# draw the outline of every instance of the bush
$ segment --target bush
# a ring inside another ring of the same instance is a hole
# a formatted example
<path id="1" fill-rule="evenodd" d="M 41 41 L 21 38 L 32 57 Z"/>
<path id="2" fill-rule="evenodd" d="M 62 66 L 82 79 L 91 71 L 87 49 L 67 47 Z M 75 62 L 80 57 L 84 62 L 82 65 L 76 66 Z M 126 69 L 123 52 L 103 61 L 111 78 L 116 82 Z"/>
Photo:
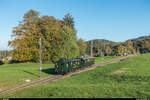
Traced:
<path id="1" fill-rule="evenodd" d="M 6 64 L 10 63 L 9 62 L 9 60 L 5 59 L 4 59 L 3 63 Z"/>
<path id="2" fill-rule="evenodd" d="M 2 60 L 0 60 L 0 65 L 4 64 Z"/>

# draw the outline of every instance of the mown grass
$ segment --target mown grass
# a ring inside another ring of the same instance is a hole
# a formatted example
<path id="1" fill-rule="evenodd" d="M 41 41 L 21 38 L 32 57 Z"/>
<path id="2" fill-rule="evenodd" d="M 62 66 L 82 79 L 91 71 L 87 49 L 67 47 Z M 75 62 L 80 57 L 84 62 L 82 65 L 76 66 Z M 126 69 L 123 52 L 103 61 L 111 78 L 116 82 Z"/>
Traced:
<path id="1" fill-rule="evenodd" d="M 27 79 L 33 81 L 39 79 L 40 75 L 39 77 L 39 64 L 33 63 L 20 63 L 16 64 L 8 64 L 0 65 L 0 90 L 2 90 L 17 86 L 18 85 L 26 83 L 26 81 Z M 46 77 L 52 75 L 52 74 L 47 73 L 49 72 L 49 68 L 53 68 L 55 66 L 52 64 L 43 64 L 43 68 L 42 77 Z"/>
<path id="2" fill-rule="evenodd" d="M 107 56 L 103 57 L 96 57 L 95 60 L 95 64 L 97 64 L 107 61 L 111 60 L 122 57 L 120 56 Z"/>
<path id="3" fill-rule="evenodd" d="M 63 79 L 61 79 L 52 83 L 35 86 L 28 88 L 16 91 L 2 96 L 3 97 L 24 97 L 22 98 L 31 97 L 36 97 L 41 98 L 45 97 L 60 98 L 64 97 L 75 98 L 125 98 L 149 98 L 150 96 L 150 86 L 149 88 L 150 80 L 150 72 L 149 74 L 150 66 L 150 54 L 146 54 L 146 55 L 139 56 L 128 59 L 128 60 L 103 66 L 104 67 L 99 67 L 89 71 L 85 72 Z M 126 70 L 124 69 L 124 72 L 113 74 L 116 70 L 123 70 L 122 68 L 126 68 Z"/>
<path id="4" fill-rule="evenodd" d="M 18 63 L 16 64 L 8 64 L 0 65 L 0 91 L 7 89 L 23 84 L 27 83 L 26 80 L 30 80 L 33 81 L 38 80 L 40 76 L 38 75 L 40 75 L 39 68 L 40 67 L 38 63 Z M 54 72 L 54 64 L 43 64 L 42 78 L 43 77 L 48 77 L 54 75 L 55 75 Z M 101 57 L 97 57 L 95 61 L 95 63 L 99 63 L 109 60 L 117 58 L 115 57 L 104 57 L 102 60 Z"/>
<path id="5" fill-rule="evenodd" d="M 9 97 L 13 98 L 15 97 L 19 97 L 28 98 L 26 97 L 35 98 L 35 97 L 42 98 L 48 97 L 55 98 L 149 98 L 150 96 L 150 85 L 149 87 L 150 81 L 150 72 L 149 74 L 150 68 L 150 54 L 144 54 L 144 55 L 133 57 L 127 60 L 116 63 L 106 65 L 102 67 L 98 67 L 92 70 L 87 71 L 67 78 L 58 80 L 52 83 L 42 84 L 44 85 L 39 85 L 23 89 L 1 96 L 2 97 Z M 122 72 L 117 71 L 122 69 Z M 114 72 L 118 72 L 119 73 L 114 73 Z"/>

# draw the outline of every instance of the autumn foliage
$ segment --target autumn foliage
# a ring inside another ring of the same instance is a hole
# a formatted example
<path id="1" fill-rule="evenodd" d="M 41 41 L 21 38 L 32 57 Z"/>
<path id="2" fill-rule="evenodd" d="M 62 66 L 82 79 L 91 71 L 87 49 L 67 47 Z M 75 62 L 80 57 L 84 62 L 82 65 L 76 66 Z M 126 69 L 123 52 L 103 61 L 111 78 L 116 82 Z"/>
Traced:
<path id="1" fill-rule="evenodd" d="M 19 22 L 19 25 L 13 29 L 13 35 L 12 33 L 13 40 L 9 41 L 9 46 L 10 46 L 15 49 L 13 49 L 10 53 L 10 56 L 16 61 L 21 61 L 25 62 L 27 61 L 38 62 L 39 60 L 39 38 L 43 39 L 42 40 L 42 60 L 46 62 L 54 62 L 58 60 L 58 59 L 62 57 L 67 58 L 71 58 L 80 56 L 79 45 L 76 43 L 78 42 L 76 34 L 77 34 L 77 31 L 75 30 L 73 18 L 70 14 L 64 15 L 66 16 L 62 19 L 64 20 L 59 20 L 52 16 L 45 16 L 39 17 L 39 12 L 32 10 L 31 10 L 24 14 L 23 20 Z M 83 55 L 86 53 L 84 52 L 81 54 Z M 84 48 L 81 49 L 85 49 L 86 45 Z"/>

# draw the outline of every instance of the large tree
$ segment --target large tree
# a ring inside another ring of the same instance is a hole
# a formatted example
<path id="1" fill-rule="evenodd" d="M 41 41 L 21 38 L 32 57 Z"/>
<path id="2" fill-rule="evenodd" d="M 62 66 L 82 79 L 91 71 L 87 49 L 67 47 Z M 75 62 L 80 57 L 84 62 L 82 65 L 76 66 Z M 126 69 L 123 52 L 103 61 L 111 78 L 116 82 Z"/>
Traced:
<path id="1" fill-rule="evenodd" d="M 12 38 L 13 36 L 14 40 L 9 41 L 9 45 L 14 48 L 14 50 L 10 52 L 10 54 L 13 58 L 13 60 L 20 61 L 37 61 L 38 55 L 38 38 L 40 35 L 40 30 L 37 23 L 38 23 L 39 16 L 39 12 L 32 10 L 31 10 L 25 14 L 23 18 L 24 18 L 23 21 L 19 22 L 19 25 L 18 26 L 14 28 Z"/>
<path id="2" fill-rule="evenodd" d="M 125 47 L 127 48 L 127 52 L 130 54 L 133 54 L 134 52 L 133 42 L 130 40 L 129 40 L 125 42 Z"/>
<path id="3" fill-rule="evenodd" d="M 111 56 L 112 54 L 112 50 L 110 46 L 108 45 L 106 45 L 106 47 L 105 52 L 107 56 Z"/>
<path id="4" fill-rule="evenodd" d="M 0 60 L 5 59 L 7 56 L 8 58 L 9 51 L 5 50 L 1 50 L 3 51 L 0 51 Z"/>
<path id="5" fill-rule="evenodd" d="M 74 26 L 74 22 L 73 17 L 69 14 L 71 13 L 67 13 L 64 17 L 63 20 L 65 25 L 73 29 L 75 29 Z"/>
<path id="6" fill-rule="evenodd" d="M 52 16 L 45 16 L 39 17 L 39 12 L 32 10 L 31 10 L 25 14 L 23 18 L 24 18 L 23 21 L 20 22 L 18 26 L 14 28 L 12 37 L 14 37 L 14 40 L 9 41 L 9 45 L 15 49 L 9 54 L 13 57 L 13 60 L 18 61 L 31 61 L 38 62 L 39 60 L 39 38 L 41 38 L 42 42 L 42 57 L 43 61 L 54 62 L 58 60 L 58 59 L 62 57 L 67 58 L 71 58 L 79 56 L 79 48 L 77 44 L 77 40 L 76 31 L 74 27 L 74 22 L 73 22 L 70 27 L 70 24 L 66 24 L 66 18 L 71 18 L 65 16 L 64 20 L 60 20 L 56 19 Z"/>
<path id="7" fill-rule="evenodd" d="M 62 32 L 61 31 L 62 39 L 62 43 L 61 41 L 62 45 L 61 44 L 60 49 L 59 53 L 60 57 L 69 58 L 73 58 L 79 56 L 79 48 L 76 42 L 76 35 L 75 31 L 67 26 L 64 26 Z"/>
<path id="8" fill-rule="evenodd" d="M 77 40 L 77 43 L 79 47 L 79 56 L 85 56 L 86 52 L 87 45 L 84 41 L 84 40 L 80 38 L 81 39 Z"/>
<path id="9" fill-rule="evenodd" d="M 116 53 L 119 54 L 124 55 L 122 54 L 127 53 L 127 48 L 125 46 L 121 45 L 119 45 L 116 50 Z"/>

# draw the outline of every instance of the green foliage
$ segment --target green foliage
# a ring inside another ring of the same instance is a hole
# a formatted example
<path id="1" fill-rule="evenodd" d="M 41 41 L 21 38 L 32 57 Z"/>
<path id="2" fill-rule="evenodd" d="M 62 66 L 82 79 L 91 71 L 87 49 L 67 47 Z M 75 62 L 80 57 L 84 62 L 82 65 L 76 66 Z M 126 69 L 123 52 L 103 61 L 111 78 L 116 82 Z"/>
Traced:
<path id="1" fill-rule="evenodd" d="M 20 22 L 18 26 L 14 28 L 12 37 L 15 37 L 14 40 L 9 41 L 9 45 L 14 48 L 14 50 L 10 52 L 10 56 L 11 56 L 13 60 L 18 61 L 37 61 L 37 59 L 34 59 L 38 57 L 37 54 L 38 56 L 38 37 L 40 36 L 40 32 L 38 26 L 39 13 L 33 10 L 31 10 L 25 14 L 24 17 L 23 21 Z"/>
<path id="2" fill-rule="evenodd" d="M 2 60 L 0 60 L 0 65 L 4 64 Z"/>
<path id="3" fill-rule="evenodd" d="M 117 53 L 123 55 L 125 53 L 127 53 L 127 48 L 125 46 L 121 45 L 117 47 Z"/>
<path id="4" fill-rule="evenodd" d="M 113 55 L 112 54 L 112 50 L 110 46 L 108 44 L 106 47 L 106 51 L 105 51 L 107 56 Z"/>
<path id="5" fill-rule="evenodd" d="M 9 62 L 9 60 L 5 59 L 3 61 L 4 64 L 8 64 Z"/>
<path id="6" fill-rule="evenodd" d="M 67 59 L 74 58 L 78 56 L 79 56 L 79 48 L 76 42 L 76 32 L 72 29 L 67 26 L 64 26 L 62 29 L 61 34 L 61 38 L 62 36 L 60 43 L 61 44 L 56 47 L 57 49 L 55 50 L 57 50 L 52 57 L 55 57 L 55 60 L 53 61 L 57 61 L 59 59 L 57 58 L 62 58 L 62 57 Z"/>
<path id="7" fill-rule="evenodd" d="M 114 48 L 115 46 L 121 44 L 119 42 L 115 42 L 107 40 L 101 39 L 100 39 L 91 40 L 93 41 L 93 53 L 97 53 L 99 56 L 110 55 L 115 55 L 114 51 L 116 50 L 113 50 L 117 48 Z M 90 55 L 91 49 L 91 41 L 87 41 L 86 43 L 87 45 L 86 53 Z"/>
<path id="8" fill-rule="evenodd" d="M 86 44 L 83 39 L 79 38 L 81 39 L 77 40 L 77 43 L 79 47 L 79 56 L 85 56 L 86 52 L 87 45 Z"/>
<path id="9" fill-rule="evenodd" d="M 61 57 L 68 58 L 73 58 L 79 56 L 79 48 L 76 41 L 77 41 L 76 31 L 74 27 L 74 22 L 72 16 L 69 14 L 66 15 L 63 20 L 60 20 L 56 19 L 52 16 L 45 16 L 39 17 L 39 12 L 32 10 L 30 10 L 25 14 L 23 18 L 24 18 L 23 21 L 20 22 L 18 26 L 14 28 L 12 38 L 13 36 L 14 40 L 9 41 L 9 45 L 15 49 L 10 52 L 10 55 L 13 59 L 14 61 L 27 62 L 31 61 L 34 62 L 39 62 L 39 38 L 43 39 L 42 40 L 42 58 L 43 62 L 54 62 L 61 58 Z"/>
<path id="10" fill-rule="evenodd" d="M 137 52 L 137 55 L 140 55 L 140 52 L 138 48 L 136 52 Z"/>
<path id="11" fill-rule="evenodd" d="M 150 52 L 150 36 L 142 38 L 136 40 L 132 43 L 134 43 L 134 48 L 136 48 L 136 51 L 138 49 L 140 53 L 145 53 Z"/>
<path id="12" fill-rule="evenodd" d="M 133 42 L 130 40 L 129 40 L 125 42 L 125 45 L 129 54 L 133 54 L 134 52 Z"/>
<path id="13" fill-rule="evenodd" d="M 67 13 L 64 17 L 63 20 L 66 26 L 71 27 L 69 28 L 75 29 L 74 26 L 74 22 L 73 17 L 69 14 L 71 13 Z"/>
<path id="14" fill-rule="evenodd" d="M 134 39 L 128 40 L 124 42 L 116 42 L 100 39 L 91 40 L 93 41 L 93 53 L 96 53 L 100 56 L 105 55 L 103 54 L 107 55 L 108 51 L 108 50 L 105 49 L 109 49 L 105 47 L 108 46 L 112 49 L 112 55 L 114 55 L 121 54 L 121 55 L 125 53 L 130 54 L 142 53 L 146 53 L 150 52 L 150 36 L 144 36 L 146 37 L 142 37 Z M 89 54 L 90 54 L 91 48 L 91 44 L 90 42 L 92 41 L 88 41 L 86 42 L 87 46 L 86 53 Z M 105 52 L 107 51 L 107 53 Z"/>
<path id="15" fill-rule="evenodd" d="M 7 56 L 8 58 L 9 52 L 10 51 L 5 50 L 1 51 L 0 52 L 0 60 L 5 59 Z"/>

